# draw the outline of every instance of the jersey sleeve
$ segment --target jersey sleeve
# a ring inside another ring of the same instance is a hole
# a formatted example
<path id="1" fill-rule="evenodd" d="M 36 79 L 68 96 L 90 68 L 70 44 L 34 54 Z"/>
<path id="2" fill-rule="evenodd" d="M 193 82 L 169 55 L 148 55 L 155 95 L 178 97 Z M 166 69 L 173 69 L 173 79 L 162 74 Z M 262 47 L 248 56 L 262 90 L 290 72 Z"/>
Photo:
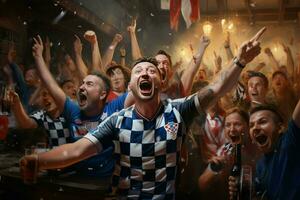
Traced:
<path id="1" fill-rule="evenodd" d="M 85 135 L 84 137 L 88 139 L 97 147 L 99 153 L 102 149 L 104 149 L 110 147 L 114 137 L 115 132 L 116 133 L 115 129 L 118 115 L 114 114 L 109 117 L 98 125 L 97 128 Z"/>
<path id="2" fill-rule="evenodd" d="M 206 114 L 205 113 L 201 108 L 199 100 L 197 95 L 195 94 L 192 95 L 184 98 L 172 100 L 172 104 L 177 108 L 183 119 L 186 124 L 189 125 L 191 124 L 193 120 L 196 116 L 205 117 Z"/>

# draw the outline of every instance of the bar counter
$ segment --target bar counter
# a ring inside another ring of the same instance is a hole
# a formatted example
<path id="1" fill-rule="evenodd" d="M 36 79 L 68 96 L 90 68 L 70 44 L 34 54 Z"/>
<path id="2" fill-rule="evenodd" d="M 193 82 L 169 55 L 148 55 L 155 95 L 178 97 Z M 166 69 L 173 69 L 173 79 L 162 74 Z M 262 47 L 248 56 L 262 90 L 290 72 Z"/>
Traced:
<path id="1" fill-rule="evenodd" d="M 80 176 L 74 172 L 70 172 L 54 176 L 45 171 L 39 173 L 36 184 L 28 185 L 24 184 L 20 173 L 19 160 L 22 156 L 19 152 L 2 152 L 0 155 L 0 199 L 3 200 L 51 200 L 70 199 L 79 200 L 91 200 L 95 199 L 99 200 L 104 199 L 108 200 L 113 198 L 105 196 L 105 194 L 110 183 L 110 178 L 100 179 L 101 178 L 84 177 Z"/>

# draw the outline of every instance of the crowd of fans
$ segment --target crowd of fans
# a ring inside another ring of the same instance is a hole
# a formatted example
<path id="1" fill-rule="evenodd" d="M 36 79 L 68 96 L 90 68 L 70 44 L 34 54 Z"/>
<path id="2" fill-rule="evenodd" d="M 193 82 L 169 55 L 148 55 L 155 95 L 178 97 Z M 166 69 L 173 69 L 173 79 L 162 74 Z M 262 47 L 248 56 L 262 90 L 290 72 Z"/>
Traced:
<path id="1" fill-rule="evenodd" d="M 140 60 L 143 56 L 141 52 L 136 34 L 136 21 L 128 27 L 131 44 L 132 60 L 139 60 L 132 66 L 125 62 L 126 50 L 120 47 L 119 62 L 112 60 L 118 45 L 123 39 L 122 35 L 116 34 L 106 51 L 101 55 L 98 39 L 94 31 L 86 31 L 82 37 L 75 35 L 73 46 L 74 59 L 68 54 L 52 57 L 50 38 L 33 37 L 32 54 L 35 62 L 23 71 L 15 62 L 16 53 L 12 45 L 8 48 L 7 65 L 1 67 L 1 78 L 7 89 L 1 100 L 2 104 L 9 105 L 11 114 L 9 119 L 16 122 L 16 127 L 20 129 L 42 129 L 46 134 L 48 147 L 55 149 L 62 145 L 78 142 L 82 137 L 94 140 L 88 134 L 94 133 L 102 145 L 102 152 L 80 162 L 71 162 L 71 166 L 55 165 L 47 167 L 41 164 L 46 169 L 63 168 L 62 173 L 67 170 L 75 170 L 84 176 L 105 177 L 112 177 L 112 185 L 123 187 L 117 183 L 122 175 L 115 174 L 123 170 L 122 157 L 115 142 L 116 137 L 122 142 L 126 141 L 126 136 L 110 136 L 112 140 L 104 139 L 95 133 L 101 129 L 107 129 L 105 121 L 111 126 L 117 121 L 116 116 L 129 117 L 120 110 L 127 108 L 130 115 L 138 115 L 145 121 L 150 122 L 159 114 L 147 118 L 139 111 L 140 101 L 136 96 L 136 92 L 146 96 L 153 91 L 155 86 L 146 81 L 141 81 L 138 90 L 129 82 L 146 67 L 138 63 L 147 63 L 158 67 L 161 84 L 159 98 L 164 102 L 182 98 L 179 102 L 192 102 L 195 93 L 200 94 L 194 110 L 186 109 L 188 103 L 184 104 L 175 115 L 185 121 L 188 130 L 178 142 L 183 143 L 177 153 L 175 176 L 176 198 L 181 199 L 193 199 L 197 198 L 208 199 L 229 199 L 237 195 L 237 179 L 229 175 L 233 164 L 233 153 L 236 144 L 242 144 L 242 162 L 244 169 L 248 167 L 253 175 L 252 194 L 270 199 L 296 199 L 300 196 L 299 173 L 299 156 L 296 155 L 300 130 L 300 108 L 299 104 L 300 92 L 300 68 L 293 59 L 290 48 L 286 45 L 282 44 L 287 60 L 285 65 L 280 66 L 269 48 L 263 50 L 272 65 L 268 66 L 263 62 L 250 69 L 246 65 L 260 53 L 258 39 L 264 30 L 240 47 L 238 54 L 234 56 L 231 50 L 230 35 L 224 42 L 227 60 L 225 62 L 219 54 L 214 56 L 215 69 L 212 76 L 208 76 L 207 68 L 200 63 L 211 40 L 208 36 L 201 36 L 198 48 L 187 66 L 182 66 L 181 61 L 175 64 L 170 55 L 164 50 L 158 51 L 154 57 L 156 62 L 148 59 Z M 148 186 L 133 183 L 134 178 L 131 179 L 129 192 L 124 190 L 118 193 L 125 196 L 136 195 L 141 198 L 152 198 L 173 199 L 174 196 L 158 196 L 166 191 L 155 191 L 153 196 L 149 197 L 145 188 L 157 187 L 150 182 Z M 87 40 L 91 47 L 91 65 L 87 66 L 82 54 L 81 38 Z M 146 79 L 156 73 L 153 69 L 147 68 L 145 74 L 140 75 L 141 79 Z M 139 132 L 134 130 L 139 128 L 131 125 L 130 145 Z M 130 160 L 131 177 L 137 176 L 132 169 L 136 165 Z M 129 193 L 136 188 L 142 187 L 144 193 Z M 245 69 L 241 72 L 230 71 L 232 66 Z M 142 160 L 141 166 L 149 165 L 154 160 Z M 271 73 L 265 74 L 260 71 L 267 66 Z M 136 108 L 136 114 L 129 112 L 131 108 Z M 107 193 L 117 192 L 110 188 Z M 136 147 L 130 146 L 130 151 Z M 225 71 L 233 74 L 221 73 Z M 227 80 L 229 76 L 235 78 Z M 149 110 L 153 109 L 149 103 Z M 206 96 L 201 100 L 201 95 Z M 166 117 L 162 120 L 170 120 Z"/>

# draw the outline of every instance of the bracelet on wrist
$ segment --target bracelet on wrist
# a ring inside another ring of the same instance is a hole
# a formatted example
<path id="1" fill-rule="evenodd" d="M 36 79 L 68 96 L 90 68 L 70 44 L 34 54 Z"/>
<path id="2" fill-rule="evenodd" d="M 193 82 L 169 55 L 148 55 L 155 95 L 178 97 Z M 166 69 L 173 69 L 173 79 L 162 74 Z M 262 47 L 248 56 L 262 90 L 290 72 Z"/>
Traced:
<path id="1" fill-rule="evenodd" d="M 236 56 L 233 61 L 234 63 L 235 64 L 242 69 L 247 65 L 242 64 L 238 58 Z"/>

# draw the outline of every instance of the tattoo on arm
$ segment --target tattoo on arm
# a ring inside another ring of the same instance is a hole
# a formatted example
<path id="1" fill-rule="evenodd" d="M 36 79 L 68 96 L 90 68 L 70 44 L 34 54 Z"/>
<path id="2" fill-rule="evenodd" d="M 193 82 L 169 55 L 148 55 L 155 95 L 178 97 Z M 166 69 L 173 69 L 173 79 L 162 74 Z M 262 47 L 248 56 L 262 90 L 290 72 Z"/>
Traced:
<path id="1" fill-rule="evenodd" d="M 198 95 L 199 102 L 200 104 L 202 109 L 205 110 L 211 105 L 212 105 L 214 98 L 215 100 L 216 95 L 215 95 L 213 90 L 209 87 L 210 86 L 206 87 L 200 90 L 197 95 Z"/>

